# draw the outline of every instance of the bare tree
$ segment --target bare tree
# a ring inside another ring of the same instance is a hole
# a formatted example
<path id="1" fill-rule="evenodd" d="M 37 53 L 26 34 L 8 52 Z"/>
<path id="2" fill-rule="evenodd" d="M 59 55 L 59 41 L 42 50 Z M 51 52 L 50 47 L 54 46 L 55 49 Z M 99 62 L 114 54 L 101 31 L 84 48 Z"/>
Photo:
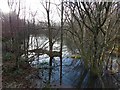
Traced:
<path id="1" fill-rule="evenodd" d="M 46 6 L 45 6 L 42 4 L 46 11 L 47 15 L 47 21 L 49 34 L 49 52 L 50 56 L 49 54 L 50 58 L 49 65 L 50 66 L 49 73 L 49 84 L 51 80 L 51 74 L 52 70 L 51 66 L 52 68 L 52 61 L 53 57 L 52 52 L 53 47 L 52 38 L 53 37 L 52 34 L 51 24 L 50 19 L 50 3 L 51 5 L 50 0 L 47 2 L 46 0 Z"/>
<path id="2" fill-rule="evenodd" d="M 118 27 L 118 21 L 119 17 L 114 15 L 117 11 L 116 3 L 112 2 L 80 2 L 74 1 L 76 2 L 66 2 L 66 7 L 68 7 L 70 11 L 65 13 L 70 13 L 65 15 L 72 15 L 71 16 L 68 21 L 71 27 L 68 31 L 74 39 L 73 39 L 79 47 L 78 48 L 79 51 L 82 59 L 84 60 L 85 66 L 90 71 L 92 78 L 96 77 L 96 76 L 100 78 L 101 82 L 102 82 L 101 75 L 102 75 L 104 68 L 105 63 L 107 58 L 104 57 L 107 49 L 109 48 L 107 47 L 113 47 L 112 43 L 111 45 L 111 40 L 116 36 L 120 27 Z M 104 86 L 103 82 L 102 84 L 103 88 Z M 116 44 L 115 41 L 114 43 Z M 66 16 L 68 17 L 70 16 Z M 93 86 L 92 84 L 91 86 Z"/>
<path id="3" fill-rule="evenodd" d="M 11 15 L 9 15 L 10 27 L 11 31 L 15 31 L 13 32 L 15 33 L 13 38 L 12 39 L 13 43 L 13 47 L 15 50 L 15 55 L 16 53 L 15 57 L 16 55 L 16 67 L 19 68 L 19 63 L 20 49 L 20 45 L 19 44 L 20 42 L 18 33 L 20 32 L 20 26 L 19 17 L 21 8 L 21 4 L 20 0 L 19 1 L 19 2 L 10 1 L 8 0 L 8 4 L 11 10 L 13 11 L 14 8 L 14 12 L 16 13 L 16 27 L 11 27 L 14 25 L 11 25 L 12 23 Z M 15 8 L 12 7 L 15 5 L 18 9 L 18 10 Z M 13 36 L 12 33 L 11 36 Z"/>
<path id="4" fill-rule="evenodd" d="M 63 0 L 62 0 L 61 5 L 61 37 L 60 35 L 61 39 L 60 52 L 60 86 L 62 83 L 62 53 L 63 41 Z"/>

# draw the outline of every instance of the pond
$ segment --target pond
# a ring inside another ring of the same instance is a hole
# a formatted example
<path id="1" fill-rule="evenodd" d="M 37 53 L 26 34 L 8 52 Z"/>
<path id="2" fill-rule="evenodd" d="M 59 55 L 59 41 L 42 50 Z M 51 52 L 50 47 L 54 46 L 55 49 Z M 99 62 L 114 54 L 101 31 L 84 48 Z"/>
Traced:
<path id="1" fill-rule="evenodd" d="M 82 59 L 79 59 L 71 58 L 72 53 L 69 51 L 66 45 L 63 46 L 62 65 L 62 85 L 60 85 L 60 58 L 58 57 L 54 57 L 52 61 L 52 70 L 51 74 L 50 87 L 57 88 L 75 88 L 79 87 L 80 83 L 80 78 L 82 74 L 83 76 L 84 71 L 84 67 Z M 36 53 L 28 53 L 30 54 L 29 57 L 35 56 L 34 57 L 32 62 L 30 62 L 31 67 L 38 69 L 38 72 L 35 74 L 34 75 L 32 74 L 25 78 L 29 79 L 36 88 L 40 88 L 47 87 L 49 80 L 49 61 L 50 57 L 46 54 L 40 55 L 38 56 L 34 54 Z M 38 45 L 39 47 L 44 49 L 49 50 L 48 38 L 44 36 L 38 37 L 32 37 L 31 35 L 29 45 L 29 50 L 36 49 Z M 119 78 L 117 77 L 120 76 L 119 72 L 118 74 L 113 77 L 109 76 L 104 76 L 105 78 L 103 79 L 107 82 L 104 83 L 108 85 L 105 86 L 107 86 L 111 85 L 111 87 L 120 87 L 119 83 L 120 81 L 117 81 L 117 85 L 116 86 L 116 82 L 115 78 Z M 90 75 L 89 70 L 87 73 L 86 71 L 85 77 L 82 83 L 81 82 L 81 86 L 82 88 L 86 88 L 88 87 L 88 83 Z M 57 41 L 53 46 L 53 51 L 59 51 L 60 49 L 60 42 Z M 114 63 L 117 60 L 115 59 L 117 58 L 112 58 Z M 117 67 L 115 65 L 115 64 L 113 64 L 113 68 Z M 97 85 L 94 87 L 102 87 L 99 85 Z M 114 79 L 114 83 L 107 83 L 113 81 Z M 97 84 L 99 84 L 100 83 L 96 81 Z"/>

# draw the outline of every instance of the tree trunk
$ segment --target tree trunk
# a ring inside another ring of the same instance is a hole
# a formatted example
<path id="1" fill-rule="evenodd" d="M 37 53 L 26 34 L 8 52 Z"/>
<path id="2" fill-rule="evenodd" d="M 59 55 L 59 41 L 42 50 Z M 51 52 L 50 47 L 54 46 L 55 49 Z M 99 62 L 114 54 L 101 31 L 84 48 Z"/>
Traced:
<path id="1" fill-rule="evenodd" d="M 61 5 L 61 39 L 60 52 L 60 86 L 62 83 L 62 52 L 63 40 L 63 0 L 62 0 Z"/>
<path id="2" fill-rule="evenodd" d="M 94 44 L 94 57 L 93 64 L 93 68 L 95 68 L 97 64 L 97 36 L 98 35 L 94 34 L 94 42 L 93 40 Z"/>
<path id="3" fill-rule="evenodd" d="M 52 41 L 52 32 L 50 22 L 50 14 L 49 16 L 50 8 L 50 2 L 49 0 L 48 8 L 48 10 L 46 6 L 47 17 L 48 23 L 48 24 L 49 38 L 49 47 L 50 57 L 49 66 L 52 67 L 52 58 L 53 60 L 52 51 L 52 46 L 53 48 Z M 52 68 L 50 68 L 49 71 L 49 84 L 51 80 L 51 78 Z"/>

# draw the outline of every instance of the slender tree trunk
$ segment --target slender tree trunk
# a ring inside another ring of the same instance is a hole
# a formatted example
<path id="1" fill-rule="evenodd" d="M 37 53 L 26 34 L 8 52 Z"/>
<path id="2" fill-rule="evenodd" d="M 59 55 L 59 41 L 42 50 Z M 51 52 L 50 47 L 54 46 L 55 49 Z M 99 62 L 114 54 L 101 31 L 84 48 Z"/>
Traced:
<path id="1" fill-rule="evenodd" d="M 97 63 L 97 36 L 98 35 L 94 34 L 94 42 L 93 40 L 94 44 L 94 57 L 93 64 L 93 68 L 95 68 Z"/>
<path id="2" fill-rule="evenodd" d="M 51 80 L 51 79 L 52 67 L 51 69 L 52 65 L 52 58 L 53 60 L 52 49 L 53 45 L 52 44 L 52 32 L 50 22 L 50 15 L 49 14 L 50 10 L 49 12 L 50 6 L 50 0 L 49 2 L 48 9 L 46 9 L 47 15 L 48 24 L 49 38 L 49 48 L 50 56 L 49 67 L 50 65 L 49 74 L 49 84 Z"/>
<path id="3" fill-rule="evenodd" d="M 60 52 L 60 86 L 62 83 L 62 52 L 63 40 L 63 0 L 62 0 L 61 7 L 61 39 Z"/>
<path id="4" fill-rule="evenodd" d="M 115 42 L 114 45 L 110 53 L 106 62 L 106 71 L 108 69 L 108 65 L 110 60 L 111 55 L 115 48 Z"/>

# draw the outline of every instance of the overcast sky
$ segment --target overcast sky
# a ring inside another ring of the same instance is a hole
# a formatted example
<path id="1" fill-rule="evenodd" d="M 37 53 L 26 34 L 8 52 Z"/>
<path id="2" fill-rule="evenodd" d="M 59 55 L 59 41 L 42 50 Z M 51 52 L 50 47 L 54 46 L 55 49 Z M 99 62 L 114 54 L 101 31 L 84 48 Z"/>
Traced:
<path id="1" fill-rule="evenodd" d="M 48 0 L 20 0 L 20 3 L 21 1 L 21 6 L 22 10 L 21 8 L 20 18 L 23 18 L 24 14 L 23 16 L 24 12 L 24 9 L 23 9 L 25 5 L 26 9 L 25 8 L 26 12 L 25 15 L 26 13 L 26 18 L 29 19 L 33 19 L 31 18 L 33 17 L 29 16 L 29 13 L 35 14 L 36 12 L 36 17 L 35 15 L 36 20 L 40 21 L 44 21 L 48 19 L 46 19 L 47 17 L 46 12 L 42 4 L 41 3 L 42 1 L 45 6 L 45 1 L 50 1 Z M 51 6 L 50 11 L 51 9 L 50 14 L 50 19 L 55 22 L 59 22 L 60 20 L 60 13 L 56 6 L 56 5 L 53 4 L 60 4 L 61 0 L 50 0 L 51 4 Z M 0 8 L 2 12 L 7 13 L 10 11 L 7 1 L 9 1 L 7 0 L 0 0 Z M 102 1 L 100 0 L 83 0 L 86 1 Z M 9 0 L 10 1 L 18 2 L 19 0 Z M 105 1 L 112 1 L 110 0 L 102 0 Z M 66 0 L 69 1 L 75 1 L 73 0 Z M 113 0 L 116 1 L 120 1 L 120 0 Z M 83 1 L 81 0 L 76 0 L 79 1 Z M 59 7 L 60 9 L 60 6 Z"/>
<path id="2" fill-rule="evenodd" d="M 32 17 L 33 16 L 29 16 L 29 13 L 35 14 L 36 12 L 36 17 L 35 15 L 36 20 L 43 21 L 41 20 L 46 20 L 47 16 L 46 17 L 46 12 L 42 4 L 41 3 L 42 1 L 44 5 L 46 4 L 44 2 L 47 0 L 20 0 L 21 3 L 21 9 L 22 7 L 21 11 L 20 16 L 22 19 L 24 15 L 23 16 L 24 12 L 24 9 L 23 9 L 25 5 L 26 11 L 26 17 L 27 19 L 31 19 Z M 50 0 L 51 4 L 52 2 L 50 9 L 51 10 L 50 13 L 50 19 L 56 22 L 59 22 L 60 20 L 59 11 L 56 6 L 55 4 L 54 6 L 54 2 L 56 4 L 60 4 L 60 0 Z M 10 9 L 7 2 L 8 0 L 0 0 L 0 8 L 2 12 L 7 13 L 11 10 Z M 15 1 L 13 2 L 18 1 L 20 1 L 18 0 L 10 0 L 11 1 Z M 17 8 L 16 6 L 15 8 Z M 60 6 L 59 7 L 60 9 Z"/>

